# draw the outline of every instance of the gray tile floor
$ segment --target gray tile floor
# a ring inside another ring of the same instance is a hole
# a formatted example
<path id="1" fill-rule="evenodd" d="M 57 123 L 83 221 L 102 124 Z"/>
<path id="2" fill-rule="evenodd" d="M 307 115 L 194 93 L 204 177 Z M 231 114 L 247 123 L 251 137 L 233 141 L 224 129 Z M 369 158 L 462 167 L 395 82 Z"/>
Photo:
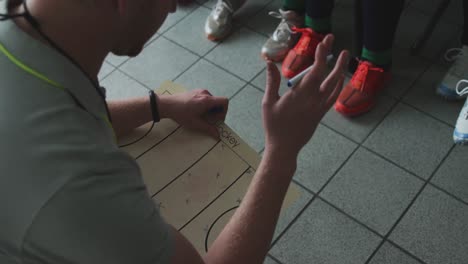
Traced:
<path id="1" fill-rule="evenodd" d="M 446 49 L 454 46 L 462 29 L 461 0 L 453 1 L 419 56 L 409 56 L 408 50 L 440 0 L 409 0 L 405 7 L 395 41 L 394 64 L 394 78 L 380 99 L 379 105 L 371 113 L 355 119 L 346 119 L 332 110 L 325 116 L 312 141 L 303 149 L 294 181 L 301 189 L 301 198 L 282 216 L 266 264 L 305 263 L 468 263 L 468 161 L 468 147 L 453 146 L 451 135 L 455 121 L 462 104 L 446 102 L 434 95 L 434 90 L 448 65 L 440 59 Z M 279 21 L 266 14 L 282 5 L 280 0 L 251 0 L 236 16 L 234 31 L 225 41 L 218 43 L 209 42 L 203 35 L 203 24 L 215 0 L 198 0 L 194 5 L 179 8 L 148 43 L 142 54 L 135 58 L 109 56 L 99 76 L 111 99 L 124 98 L 146 94 L 146 89 L 158 87 L 166 78 L 190 88 L 206 88 L 216 95 L 229 97 L 231 102 L 227 123 L 261 154 L 264 147 L 260 110 L 260 102 L 264 92 L 265 64 L 259 56 L 260 48 Z M 352 32 L 352 0 L 338 0 L 333 15 L 334 30 L 337 38 L 336 48 L 351 48 Z"/>

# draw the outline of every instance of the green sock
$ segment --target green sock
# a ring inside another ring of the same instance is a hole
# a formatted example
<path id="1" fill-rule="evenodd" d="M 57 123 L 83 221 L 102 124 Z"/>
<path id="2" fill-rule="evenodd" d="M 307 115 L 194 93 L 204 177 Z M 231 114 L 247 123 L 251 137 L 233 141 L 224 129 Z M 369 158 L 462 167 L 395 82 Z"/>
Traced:
<path id="1" fill-rule="evenodd" d="M 392 60 L 392 50 L 390 49 L 382 51 L 377 51 L 379 52 L 369 50 L 363 47 L 362 52 L 362 56 L 361 54 L 362 59 L 366 60 L 377 66 L 385 68 L 389 68 L 391 64 Z"/>
<path id="2" fill-rule="evenodd" d="M 327 34 L 331 32 L 331 19 L 329 18 L 319 18 L 321 19 L 312 18 L 306 15 L 305 20 L 305 26 L 311 29 L 320 34 Z"/>
<path id="3" fill-rule="evenodd" d="M 303 13 L 305 12 L 305 1 L 303 0 L 283 0 L 283 10 L 291 10 L 302 14 Z"/>

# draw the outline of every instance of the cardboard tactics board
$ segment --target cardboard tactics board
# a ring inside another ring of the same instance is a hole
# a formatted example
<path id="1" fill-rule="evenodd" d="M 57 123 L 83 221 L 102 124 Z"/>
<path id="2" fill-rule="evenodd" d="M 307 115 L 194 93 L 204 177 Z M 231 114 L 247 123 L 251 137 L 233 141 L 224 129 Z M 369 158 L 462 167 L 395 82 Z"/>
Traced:
<path id="1" fill-rule="evenodd" d="M 164 119 L 151 129 L 151 124 L 147 124 L 137 129 L 130 135 L 120 140 L 119 145 L 127 144 L 141 138 L 141 140 L 122 148 L 135 158 L 141 169 L 145 183 L 163 217 L 190 240 L 201 254 L 206 253 L 206 247 L 213 242 L 239 205 L 260 162 L 260 156 L 233 131 L 226 124 L 218 124 L 221 140 L 217 141 L 206 135 L 186 129 L 169 119 Z M 172 94 L 186 91 L 183 87 L 166 81 L 156 93 L 161 94 Z M 283 209 L 299 198 L 299 193 L 295 185 L 291 185 L 287 196 L 283 205 Z M 142 138 L 149 130 L 150 132 Z"/>

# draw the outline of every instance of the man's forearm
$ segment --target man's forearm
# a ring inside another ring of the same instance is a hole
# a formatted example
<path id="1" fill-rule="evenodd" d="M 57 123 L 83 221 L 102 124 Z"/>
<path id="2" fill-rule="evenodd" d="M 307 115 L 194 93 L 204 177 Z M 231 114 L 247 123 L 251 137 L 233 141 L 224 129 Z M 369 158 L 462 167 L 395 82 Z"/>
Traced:
<path id="1" fill-rule="evenodd" d="M 296 155 L 285 155 L 278 151 L 271 150 L 266 149 L 262 161 L 239 208 L 213 244 L 205 257 L 205 262 L 210 264 L 215 263 L 262 263 L 268 251 L 284 198 L 296 168 Z"/>
<path id="2" fill-rule="evenodd" d="M 111 115 L 113 127 L 117 137 L 127 134 L 136 128 L 152 120 L 152 115 L 150 106 L 149 97 L 139 97 L 133 99 L 114 101 L 108 102 L 109 110 Z"/>
<path id="3" fill-rule="evenodd" d="M 117 137 L 128 134 L 130 132 L 134 129 L 153 120 L 151 106 L 149 96 L 145 97 L 141 97 L 123 100 L 112 101 L 108 102 L 109 109 L 113 123 L 113 127 Z M 157 103 L 160 119 L 167 118 L 167 114 L 170 101 L 168 96 L 157 96 Z"/>

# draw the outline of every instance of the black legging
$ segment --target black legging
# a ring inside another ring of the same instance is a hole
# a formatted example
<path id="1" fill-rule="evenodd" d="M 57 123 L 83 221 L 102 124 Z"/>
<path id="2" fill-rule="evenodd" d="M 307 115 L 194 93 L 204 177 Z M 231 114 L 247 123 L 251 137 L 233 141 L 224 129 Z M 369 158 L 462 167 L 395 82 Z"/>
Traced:
<path id="1" fill-rule="evenodd" d="M 404 6 L 404 0 L 362 0 L 362 10 L 363 18 L 362 16 L 363 28 L 363 44 L 366 49 L 374 51 L 384 51 L 392 48 L 395 33 L 402 10 Z"/>
<path id="2" fill-rule="evenodd" d="M 330 18 L 334 7 L 334 0 L 306 0 L 306 15 L 310 17 L 310 18 L 317 19 Z"/>
<path id="3" fill-rule="evenodd" d="M 384 51 L 392 48 L 395 33 L 402 10 L 404 6 L 404 0 L 362 0 L 362 16 L 363 43 L 365 48 L 374 51 Z M 334 6 L 334 0 L 306 0 L 306 14 L 313 19 L 321 19 L 330 17 Z"/>
<path id="4" fill-rule="evenodd" d="M 462 39 L 461 40 L 463 45 L 468 45 L 468 0 L 464 0 L 463 3 L 464 26 L 462 37 Z"/>

